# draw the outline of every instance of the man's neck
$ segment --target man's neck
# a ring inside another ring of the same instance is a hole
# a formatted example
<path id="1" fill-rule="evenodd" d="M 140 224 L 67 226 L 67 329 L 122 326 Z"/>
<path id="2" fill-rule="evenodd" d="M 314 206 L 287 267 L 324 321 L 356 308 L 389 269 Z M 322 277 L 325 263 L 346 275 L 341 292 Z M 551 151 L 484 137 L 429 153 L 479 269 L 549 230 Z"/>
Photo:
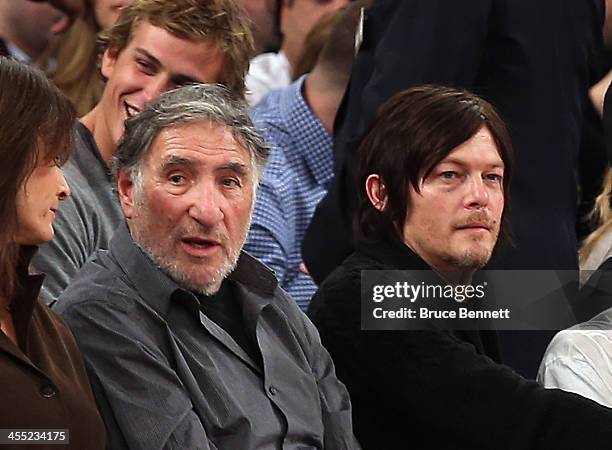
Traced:
<path id="1" fill-rule="evenodd" d="M 96 107 L 80 119 L 81 123 L 92 133 L 95 142 L 102 158 L 109 168 L 116 151 L 116 145 L 113 141 L 110 131 L 102 113 L 100 103 Z"/>
<path id="2" fill-rule="evenodd" d="M 341 98 L 333 89 L 327 88 L 319 73 L 315 71 L 306 77 L 303 87 L 303 97 L 313 113 L 321 123 L 328 133 L 332 134 L 334 121 Z"/>

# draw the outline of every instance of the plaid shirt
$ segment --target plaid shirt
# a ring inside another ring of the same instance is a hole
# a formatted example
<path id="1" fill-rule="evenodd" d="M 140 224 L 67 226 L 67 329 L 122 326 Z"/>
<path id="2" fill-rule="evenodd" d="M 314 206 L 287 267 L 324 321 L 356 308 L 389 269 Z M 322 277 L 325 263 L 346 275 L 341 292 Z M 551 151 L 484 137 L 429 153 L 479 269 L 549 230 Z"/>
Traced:
<path id="1" fill-rule="evenodd" d="M 300 247 L 306 229 L 318 203 L 326 194 L 329 183 L 333 176 L 332 138 L 308 106 L 302 94 L 304 76 L 286 88 L 270 92 L 252 111 L 250 117 L 263 134 L 271 148 L 271 154 L 260 184 L 253 216 L 253 222 L 244 249 L 258 258 L 275 271 L 281 285 L 305 312 L 316 287 L 311 278 L 298 269 L 302 260 Z"/>

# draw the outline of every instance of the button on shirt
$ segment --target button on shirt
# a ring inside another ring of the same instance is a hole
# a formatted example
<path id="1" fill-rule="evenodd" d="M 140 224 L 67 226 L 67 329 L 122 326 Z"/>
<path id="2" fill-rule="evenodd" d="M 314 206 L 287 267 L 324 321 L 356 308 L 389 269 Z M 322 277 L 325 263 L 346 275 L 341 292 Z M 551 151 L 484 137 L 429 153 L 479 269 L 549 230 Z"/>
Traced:
<path id="1" fill-rule="evenodd" d="M 274 270 L 281 285 L 305 312 L 316 287 L 311 277 L 298 270 L 301 262 L 301 243 L 306 229 L 319 201 L 326 195 L 328 185 L 333 176 L 332 138 L 308 106 L 302 93 L 305 76 L 284 89 L 271 92 L 252 112 L 251 116 L 255 125 L 263 134 L 272 151 L 259 187 L 252 222 L 245 249 Z"/>
<path id="2" fill-rule="evenodd" d="M 242 311 L 245 330 L 252 330 L 262 357 L 263 371 L 231 336 L 201 311 L 198 297 L 182 289 L 155 266 L 133 242 L 126 226 L 122 225 L 111 242 L 109 251 L 99 251 L 94 259 L 86 264 L 75 281 L 60 297 L 57 307 L 71 327 L 84 354 L 96 396 L 108 429 L 109 449 L 222 449 L 233 450 L 274 449 L 358 449 L 352 434 L 349 399 L 345 388 L 336 378 L 332 362 L 313 325 L 279 287 L 270 271 L 244 252 L 229 279 Z"/>

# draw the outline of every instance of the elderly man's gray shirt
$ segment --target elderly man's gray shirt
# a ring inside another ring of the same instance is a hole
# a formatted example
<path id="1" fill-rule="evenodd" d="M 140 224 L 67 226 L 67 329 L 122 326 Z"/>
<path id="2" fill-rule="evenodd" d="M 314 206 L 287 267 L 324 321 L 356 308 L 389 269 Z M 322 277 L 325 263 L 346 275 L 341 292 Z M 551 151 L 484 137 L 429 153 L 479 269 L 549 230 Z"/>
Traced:
<path id="1" fill-rule="evenodd" d="M 345 386 L 336 378 L 333 364 L 313 325 L 279 286 L 270 270 L 244 252 L 241 256 L 237 268 L 230 277 L 243 312 L 245 327 L 255 329 L 256 343 L 263 358 L 263 369 L 221 328 L 200 311 L 198 299 L 162 273 L 133 242 L 126 225 L 122 225 L 111 242 L 109 251 L 99 251 L 94 259 L 86 264 L 75 281 L 59 299 L 57 309 L 69 324 L 84 355 L 98 403 L 108 428 L 109 449 L 165 449 L 358 449 L 352 433 L 350 402 Z"/>

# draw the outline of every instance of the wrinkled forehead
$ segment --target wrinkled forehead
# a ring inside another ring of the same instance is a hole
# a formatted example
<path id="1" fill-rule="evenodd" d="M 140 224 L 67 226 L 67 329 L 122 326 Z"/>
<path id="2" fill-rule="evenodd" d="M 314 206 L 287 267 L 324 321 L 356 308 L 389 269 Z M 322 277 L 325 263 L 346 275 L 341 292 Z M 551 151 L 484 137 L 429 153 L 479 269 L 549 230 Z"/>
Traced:
<path id="1" fill-rule="evenodd" d="M 209 167 L 222 166 L 243 167 L 246 173 L 250 173 L 252 169 L 252 160 L 249 150 L 236 139 L 229 127 L 214 122 L 199 122 L 181 124 L 161 129 L 153 141 L 148 156 L 150 162 L 153 166 L 162 167 L 179 164 L 197 167 Z"/>

